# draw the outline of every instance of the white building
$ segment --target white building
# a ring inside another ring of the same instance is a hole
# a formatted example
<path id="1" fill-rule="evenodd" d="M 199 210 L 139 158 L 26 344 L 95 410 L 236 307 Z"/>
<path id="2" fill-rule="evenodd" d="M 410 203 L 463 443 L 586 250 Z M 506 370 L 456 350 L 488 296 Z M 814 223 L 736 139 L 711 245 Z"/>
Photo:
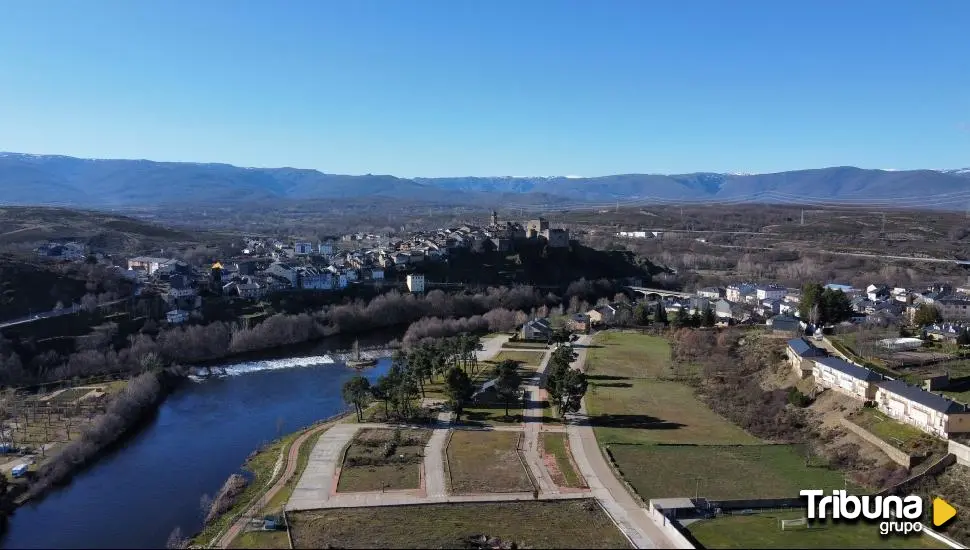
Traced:
<path id="1" fill-rule="evenodd" d="M 334 254 L 334 247 L 332 242 L 328 242 L 324 243 L 319 243 L 318 250 L 319 254 L 328 256 Z"/>
<path id="2" fill-rule="evenodd" d="M 725 296 L 725 290 L 717 287 L 708 287 L 698 290 L 696 293 L 698 297 L 705 298 L 712 300 L 716 300 Z"/>
<path id="3" fill-rule="evenodd" d="M 878 388 L 875 400 L 881 410 L 891 417 L 914 426 L 924 431 L 947 439 L 949 434 L 970 432 L 970 412 L 966 406 L 939 395 L 908 384 L 900 380 L 886 380 L 877 384 Z"/>
<path id="4" fill-rule="evenodd" d="M 759 301 L 770 300 L 783 300 L 788 292 L 787 288 L 779 285 L 770 284 L 768 285 L 759 285 L 756 289 L 756 296 Z"/>
<path id="5" fill-rule="evenodd" d="M 175 263 L 176 260 L 169 258 L 148 257 L 140 256 L 128 259 L 128 268 L 132 270 L 143 270 L 150 275 L 157 271 L 161 267 Z"/>
<path id="6" fill-rule="evenodd" d="M 748 283 L 737 284 L 728 286 L 726 290 L 726 299 L 730 302 L 738 303 L 743 302 L 745 296 L 754 294 L 756 291 L 755 285 Z"/>
<path id="7" fill-rule="evenodd" d="M 177 309 L 167 312 L 166 315 L 167 321 L 172 324 L 179 324 L 184 322 L 188 319 L 189 313 L 186 311 Z"/>
<path id="8" fill-rule="evenodd" d="M 865 401 L 873 400 L 876 395 L 877 383 L 885 380 L 883 376 L 873 371 L 834 357 L 823 357 L 813 359 L 813 373 L 817 385 L 835 390 Z"/>
<path id="9" fill-rule="evenodd" d="M 313 251 L 313 247 L 311 243 L 307 242 L 297 242 L 294 247 L 296 255 L 310 255 Z"/>
<path id="10" fill-rule="evenodd" d="M 410 292 L 415 293 L 423 293 L 425 290 L 425 276 L 416 274 L 409 274 L 406 279 L 407 285 Z"/>
<path id="11" fill-rule="evenodd" d="M 331 273 L 325 271 L 321 272 L 314 269 L 303 269 L 300 274 L 300 282 L 301 288 L 311 290 L 331 290 L 333 287 L 333 278 Z"/>
<path id="12" fill-rule="evenodd" d="M 890 338 L 881 340 L 878 342 L 881 347 L 891 351 L 910 351 L 918 349 L 922 346 L 923 341 L 918 338 Z"/>

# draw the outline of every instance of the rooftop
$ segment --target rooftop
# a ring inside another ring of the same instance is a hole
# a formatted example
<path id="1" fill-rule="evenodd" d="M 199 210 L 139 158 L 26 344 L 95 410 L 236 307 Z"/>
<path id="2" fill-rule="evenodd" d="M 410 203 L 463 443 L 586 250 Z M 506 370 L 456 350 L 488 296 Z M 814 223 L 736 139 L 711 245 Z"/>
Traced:
<path id="1" fill-rule="evenodd" d="M 823 350 L 818 348 L 801 338 L 797 338 L 788 341 L 788 345 L 799 357 L 824 357 L 828 354 Z"/>
<path id="2" fill-rule="evenodd" d="M 824 357 L 815 359 L 815 362 L 848 375 L 859 380 L 878 382 L 885 379 L 882 375 L 869 369 L 864 368 L 835 357 Z"/>
<path id="3" fill-rule="evenodd" d="M 925 406 L 936 411 L 946 413 L 959 413 L 968 412 L 968 408 L 965 404 L 958 403 L 940 395 L 926 391 L 921 388 L 907 384 L 900 380 L 886 380 L 877 384 L 878 386 L 887 391 L 905 398 L 906 399 Z"/>

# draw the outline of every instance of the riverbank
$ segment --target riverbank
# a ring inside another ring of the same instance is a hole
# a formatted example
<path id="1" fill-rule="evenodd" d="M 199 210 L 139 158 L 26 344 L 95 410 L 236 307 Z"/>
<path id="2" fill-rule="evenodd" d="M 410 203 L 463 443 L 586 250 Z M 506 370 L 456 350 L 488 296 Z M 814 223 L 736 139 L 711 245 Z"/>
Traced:
<path id="1" fill-rule="evenodd" d="M 95 418 L 81 433 L 80 438 L 68 444 L 42 464 L 32 478 L 24 493 L 13 504 L 20 506 L 30 500 L 41 498 L 50 491 L 68 483 L 75 474 L 94 463 L 98 457 L 121 443 L 154 415 L 165 398 L 173 391 L 188 372 L 185 367 L 173 366 L 140 375 L 131 380 L 125 388 L 112 399 L 104 413 Z"/>
<path id="2" fill-rule="evenodd" d="M 345 411 L 285 436 L 263 447 L 248 458 L 241 469 L 252 476 L 250 483 L 236 499 L 231 507 L 211 522 L 191 540 L 190 547 L 226 547 L 241 535 L 247 518 L 280 515 L 308 461 L 310 452 L 321 434 L 334 424 L 354 419 L 351 411 Z M 260 548 L 272 538 L 274 531 L 258 538 Z M 282 537 L 284 545 L 286 541 L 285 532 L 278 532 Z"/>

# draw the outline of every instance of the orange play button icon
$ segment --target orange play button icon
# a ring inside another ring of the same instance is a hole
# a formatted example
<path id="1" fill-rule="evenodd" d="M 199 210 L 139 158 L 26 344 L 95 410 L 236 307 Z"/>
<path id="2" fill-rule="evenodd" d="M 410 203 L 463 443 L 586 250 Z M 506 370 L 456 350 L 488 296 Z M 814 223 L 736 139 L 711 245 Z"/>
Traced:
<path id="1" fill-rule="evenodd" d="M 957 512 L 954 507 L 939 497 L 933 499 L 933 523 L 935 527 L 940 527 L 954 517 Z"/>

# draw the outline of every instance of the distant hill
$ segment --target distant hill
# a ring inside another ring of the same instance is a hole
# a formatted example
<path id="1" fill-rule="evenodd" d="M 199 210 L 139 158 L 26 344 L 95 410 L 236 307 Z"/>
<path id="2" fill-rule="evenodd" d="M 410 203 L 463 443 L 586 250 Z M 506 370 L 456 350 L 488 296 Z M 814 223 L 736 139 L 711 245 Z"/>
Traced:
<path id="1" fill-rule="evenodd" d="M 0 153 L 0 204 L 39 204 L 105 208 L 122 208 L 184 203 L 205 204 L 234 204 L 275 199 L 294 200 L 378 197 L 444 204 L 485 206 L 548 206 L 558 208 L 612 203 L 701 202 L 747 202 L 812 204 L 823 202 L 965 208 L 970 195 L 967 184 L 970 169 L 898 171 L 837 167 L 752 175 L 705 173 L 674 175 L 625 174 L 591 178 L 565 177 L 498 177 L 400 178 L 388 175 L 347 176 L 293 168 L 243 168 L 225 164 L 174 163 L 143 160 L 97 160 L 58 156 Z"/>

